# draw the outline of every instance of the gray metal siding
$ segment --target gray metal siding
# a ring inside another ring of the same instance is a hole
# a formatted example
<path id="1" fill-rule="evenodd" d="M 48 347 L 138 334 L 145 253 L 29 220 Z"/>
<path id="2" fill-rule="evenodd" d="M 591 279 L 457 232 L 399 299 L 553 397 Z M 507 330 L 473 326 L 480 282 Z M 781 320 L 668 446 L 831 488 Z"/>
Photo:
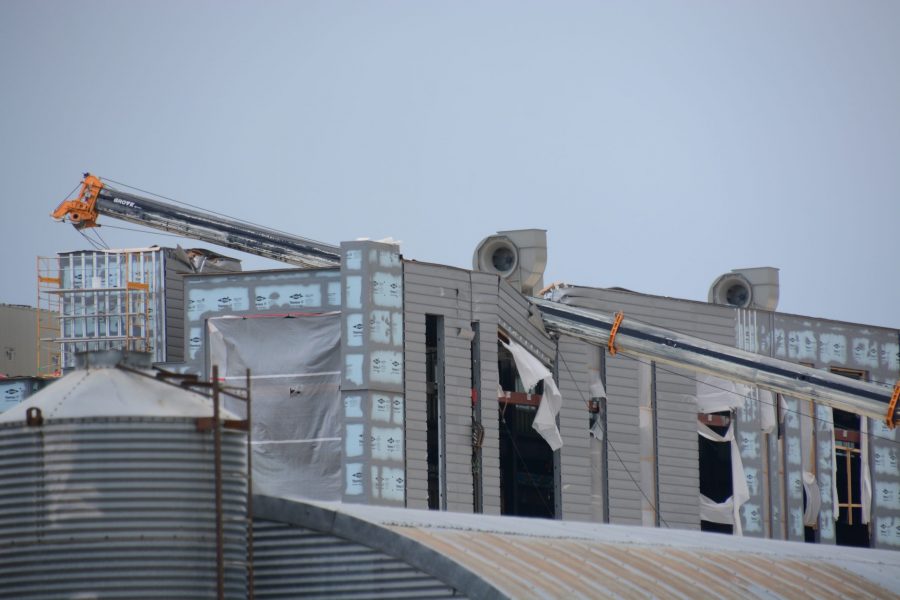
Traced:
<path id="1" fill-rule="evenodd" d="M 684 395 L 696 395 L 695 374 L 689 371 L 662 366 L 657 368 L 657 412 L 659 471 L 658 475 L 660 515 L 671 527 L 699 529 L 699 481 L 695 402 Z M 631 479 L 639 480 L 641 466 L 638 439 L 638 361 L 618 355 L 607 357 L 607 373 L 609 452 L 610 518 L 613 523 L 640 524 L 641 493 Z M 555 291 L 555 298 L 567 304 L 612 314 L 620 310 L 624 312 L 626 321 L 630 318 L 732 346 L 735 342 L 735 310 L 727 307 L 613 290 L 585 288 L 564 288 Z"/>
<path id="2" fill-rule="evenodd" d="M 590 398 L 590 362 L 593 354 L 588 344 L 562 335 L 558 341 L 559 357 L 557 364 L 558 382 L 563 401 L 559 416 L 559 425 L 563 446 L 560 451 L 562 518 L 569 520 L 600 521 L 601 515 L 592 514 L 592 495 L 593 479 L 600 476 L 601 465 L 591 464 L 591 439 L 589 433 L 590 416 L 587 404 Z"/>
<path id="3" fill-rule="evenodd" d="M 555 346 L 549 336 L 528 319 L 530 315 L 535 315 L 534 321 L 540 322 L 540 313 L 525 297 L 504 280 L 500 279 L 498 293 L 499 301 L 499 324 L 505 328 L 516 341 L 523 345 L 531 352 L 548 364 L 552 364 L 555 357 Z"/>
<path id="4" fill-rule="evenodd" d="M 640 477 L 639 417 L 638 400 L 638 363 L 621 355 L 607 356 L 607 412 L 609 457 L 608 461 L 609 501 L 609 515 L 612 524 L 642 525 L 641 510 L 642 496 L 636 483 Z"/>
<path id="5" fill-rule="evenodd" d="M 179 273 L 166 260 L 165 271 L 165 337 L 166 341 L 165 356 L 165 362 L 184 362 L 185 332 L 184 299 L 184 275 Z"/>
<path id="6" fill-rule="evenodd" d="M 334 598 L 353 600 L 364 600 L 406 598 L 464 598 L 452 588 L 437 579 L 418 570 L 403 561 L 363 545 L 351 542 L 333 535 L 320 533 L 301 527 L 266 520 L 254 519 L 254 596 L 261 599 Z"/>
<path id="7" fill-rule="evenodd" d="M 483 511 L 487 514 L 501 514 L 500 476 L 498 403 L 497 392 L 499 385 L 497 336 L 498 325 L 499 277 L 491 274 L 472 272 L 473 320 L 480 322 L 481 390 L 480 398 L 482 423 L 485 433 L 482 449 L 482 471 Z"/>
<path id="8" fill-rule="evenodd" d="M 426 394 L 425 385 L 425 314 L 443 315 L 445 330 L 445 368 L 448 511 L 473 512 L 472 431 L 471 424 L 472 402 L 471 342 L 458 335 L 458 330 L 469 328 L 472 321 L 481 322 L 481 388 L 482 418 L 485 434 L 482 450 L 483 504 L 485 514 L 500 514 L 500 474 L 498 410 L 497 329 L 500 325 L 518 341 L 552 364 L 555 346 L 547 335 L 529 321 L 531 304 L 498 276 L 437 265 L 409 261 L 404 263 L 405 356 L 407 407 L 407 507 L 412 508 L 427 508 Z"/>
<path id="9" fill-rule="evenodd" d="M 657 401 L 657 429 L 659 508 L 661 520 L 671 527 L 691 529 L 700 529 L 700 523 L 698 499 L 699 487 L 699 462 L 697 428 L 696 386 L 693 372 L 656 364 Z"/>
<path id="10" fill-rule="evenodd" d="M 460 328 L 470 328 L 472 303 L 470 275 L 468 271 L 424 263 L 404 262 L 404 304 L 407 447 L 407 506 L 411 508 L 427 508 L 427 462 L 425 336 L 425 316 L 429 314 L 444 316 L 445 373 L 447 509 L 452 511 L 473 512 L 473 487 L 471 463 L 472 446 L 471 427 L 471 343 L 457 334 Z"/>

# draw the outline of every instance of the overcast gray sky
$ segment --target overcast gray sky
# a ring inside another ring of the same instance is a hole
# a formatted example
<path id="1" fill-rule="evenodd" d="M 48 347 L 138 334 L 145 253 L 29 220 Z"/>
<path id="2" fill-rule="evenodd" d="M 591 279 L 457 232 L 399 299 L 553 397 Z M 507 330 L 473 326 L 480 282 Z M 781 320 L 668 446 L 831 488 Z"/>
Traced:
<path id="1" fill-rule="evenodd" d="M 501 228 L 540 227 L 548 229 L 549 262 L 545 279 L 703 300 L 714 277 L 735 267 L 780 267 L 782 311 L 900 328 L 900 1 L 645 2 L 108 2 L 1 1 L 0 6 L 0 172 L 2 204 L 0 302 L 35 304 L 35 256 L 88 247 L 72 226 L 55 223 L 47 216 L 87 171 L 231 215 L 328 242 L 394 236 L 408 258 L 469 267 L 477 241 Z M 112 248 L 179 243 L 175 238 L 111 229 L 129 225 L 108 219 L 100 234 Z M 274 265 L 248 256 L 247 269 Z"/>

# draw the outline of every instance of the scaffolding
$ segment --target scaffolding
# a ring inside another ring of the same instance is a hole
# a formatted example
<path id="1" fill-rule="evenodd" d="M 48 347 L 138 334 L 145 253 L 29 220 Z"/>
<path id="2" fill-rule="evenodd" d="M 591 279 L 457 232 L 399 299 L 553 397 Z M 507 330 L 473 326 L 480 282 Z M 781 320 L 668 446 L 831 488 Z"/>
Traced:
<path id="1" fill-rule="evenodd" d="M 161 304 L 165 275 L 161 248 L 79 251 L 38 258 L 38 307 L 52 312 L 56 318 L 38 322 L 38 346 L 51 354 L 50 365 L 38 365 L 41 374 L 50 375 L 74 367 L 76 352 L 115 349 L 153 353 L 155 360 L 162 360 L 157 354 L 164 349 L 164 326 L 156 321 L 164 314 Z"/>

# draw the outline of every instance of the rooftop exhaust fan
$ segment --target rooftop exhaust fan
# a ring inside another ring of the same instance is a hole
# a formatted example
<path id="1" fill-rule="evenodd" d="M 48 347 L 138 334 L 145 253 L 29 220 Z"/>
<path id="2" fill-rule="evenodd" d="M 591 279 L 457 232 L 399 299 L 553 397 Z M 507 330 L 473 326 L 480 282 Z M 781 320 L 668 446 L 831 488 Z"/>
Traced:
<path id="1" fill-rule="evenodd" d="M 473 255 L 473 270 L 497 274 L 506 280 L 524 294 L 532 296 L 543 287 L 543 275 L 546 267 L 547 253 L 546 230 L 540 229 L 524 229 L 516 230 L 500 231 L 496 234 L 487 237 L 478 244 Z"/>
<path id="2" fill-rule="evenodd" d="M 711 303 L 741 308 L 751 308 L 772 311 L 776 309 L 779 297 L 779 277 L 777 268 L 767 267 L 735 269 L 716 278 L 709 289 L 708 300 Z"/>

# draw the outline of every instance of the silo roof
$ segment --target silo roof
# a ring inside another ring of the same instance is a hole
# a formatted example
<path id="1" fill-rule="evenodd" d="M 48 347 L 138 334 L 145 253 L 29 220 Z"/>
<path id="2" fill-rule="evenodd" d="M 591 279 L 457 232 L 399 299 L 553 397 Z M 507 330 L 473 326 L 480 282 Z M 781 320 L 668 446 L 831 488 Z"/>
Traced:
<path id="1" fill-rule="evenodd" d="M 258 497 L 254 498 L 255 517 L 291 523 L 363 544 L 400 559 L 448 584 L 465 596 L 498 598 L 703 597 L 741 598 L 750 597 L 873 598 L 900 597 L 900 552 L 757 539 L 691 531 L 440 512 Z"/>
<path id="2" fill-rule="evenodd" d="M 27 410 L 33 407 L 39 408 L 44 419 L 62 419 L 104 417 L 210 417 L 213 411 L 211 400 L 204 396 L 156 379 L 152 373 L 120 368 L 113 365 L 102 365 L 73 371 L 30 397 L 20 404 L 0 414 L 0 423 L 25 422 Z M 222 408 L 222 419 L 237 419 L 238 417 Z"/>

